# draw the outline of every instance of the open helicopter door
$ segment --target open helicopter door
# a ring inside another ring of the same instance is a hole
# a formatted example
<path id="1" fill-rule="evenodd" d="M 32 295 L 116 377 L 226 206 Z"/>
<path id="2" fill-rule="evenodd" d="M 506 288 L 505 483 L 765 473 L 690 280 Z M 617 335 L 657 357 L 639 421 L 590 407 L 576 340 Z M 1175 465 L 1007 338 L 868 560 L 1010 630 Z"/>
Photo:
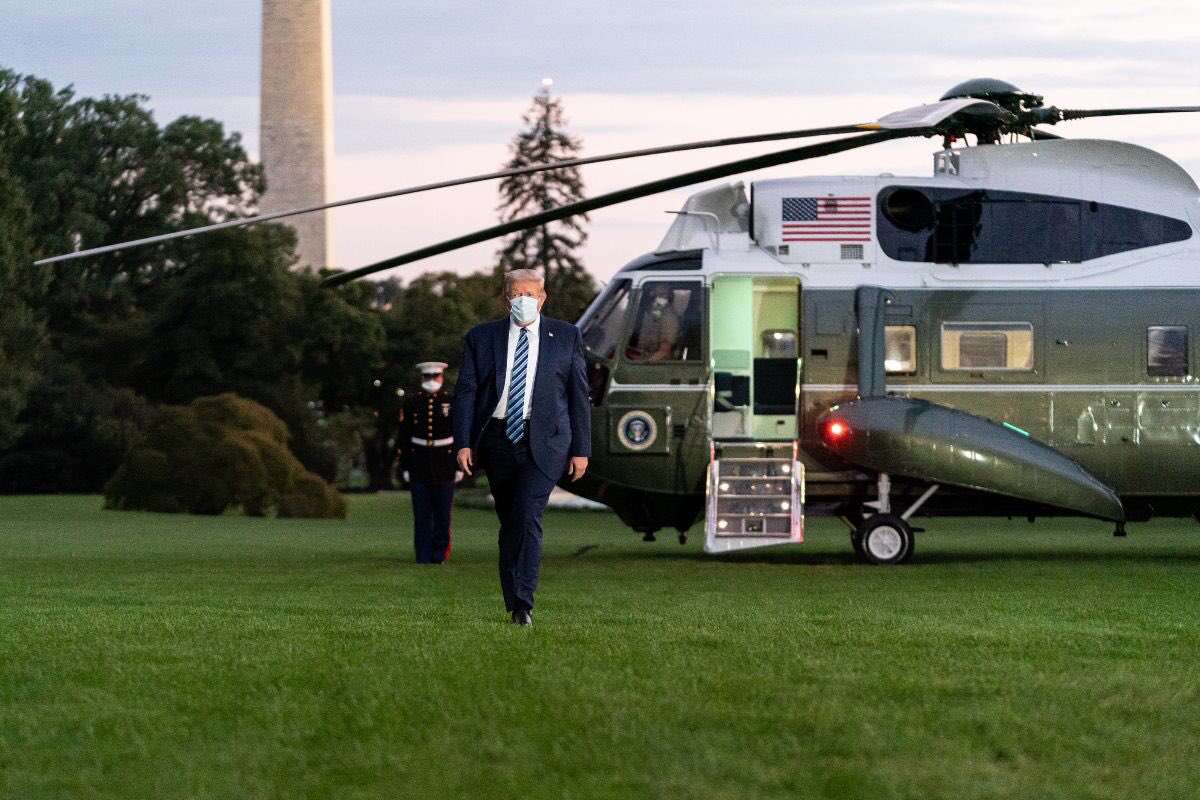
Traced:
<path id="1" fill-rule="evenodd" d="M 712 361 L 709 426 L 710 444 L 705 551 L 712 553 L 803 541 L 803 468 L 797 458 L 797 415 L 799 395 L 800 282 L 795 276 L 714 275 L 710 297 L 710 344 Z"/>

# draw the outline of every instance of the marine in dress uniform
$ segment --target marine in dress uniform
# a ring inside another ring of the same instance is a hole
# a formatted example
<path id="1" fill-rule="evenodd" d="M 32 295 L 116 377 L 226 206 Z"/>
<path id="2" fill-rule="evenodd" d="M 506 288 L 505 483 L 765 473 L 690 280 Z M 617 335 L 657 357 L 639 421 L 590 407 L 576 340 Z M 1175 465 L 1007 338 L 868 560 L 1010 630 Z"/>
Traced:
<path id="1" fill-rule="evenodd" d="M 451 513 L 457 468 L 453 451 L 452 396 L 442 390 L 443 372 L 447 365 L 442 362 L 423 362 L 416 365 L 422 376 L 421 390 L 408 397 L 400 413 L 398 446 L 401 454 L 401 465 L 411 489 L 414 520 L 414 546 L 417 563 L 441 563 L 450 555 Z"/>

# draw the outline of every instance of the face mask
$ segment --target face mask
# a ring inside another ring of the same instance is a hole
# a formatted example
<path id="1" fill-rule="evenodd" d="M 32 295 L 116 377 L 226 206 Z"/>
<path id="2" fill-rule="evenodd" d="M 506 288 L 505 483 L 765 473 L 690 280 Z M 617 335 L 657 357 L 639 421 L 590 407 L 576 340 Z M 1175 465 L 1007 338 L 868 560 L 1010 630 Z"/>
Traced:
<path id="1" fill-rule="evenodd" d="M 668 304 L 668 298 L 662 297 L 658 297 L 653 299 L 653 304 L 655 308 L 664 309 Z"/>
<path id="2" fill-rule="evenodd" d="M 519 325 L 527 325 L 537 319 L 538 313 L 538 303 L 535 298 L 527 296 L 520 296 L 510 300 L 510 307 L 512 319 Z"/>
<path id="3" fill-rule="evenodd" d="M 421 386 L 426 392 L 433 393 L 440 389 L 443 381 L 437 380 L 423 380 Z"/>

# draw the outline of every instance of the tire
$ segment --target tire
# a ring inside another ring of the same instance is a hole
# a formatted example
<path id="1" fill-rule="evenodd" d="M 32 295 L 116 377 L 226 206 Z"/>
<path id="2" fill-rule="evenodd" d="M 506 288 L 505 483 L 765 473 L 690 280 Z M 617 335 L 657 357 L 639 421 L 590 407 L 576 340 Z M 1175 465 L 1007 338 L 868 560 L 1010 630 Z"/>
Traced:
<path id="1" fill-rule="evenodd" d="M 903 563 L 911 560 L 914 548 L 914 537 L 912 529 L 901 517 L 891 514 L 877 514 L 865 519 L 856 532 L 857 544 L 856 551 L 860 550 L 862 559 L 867 563 L 877 565 L 890 565 Z"/>

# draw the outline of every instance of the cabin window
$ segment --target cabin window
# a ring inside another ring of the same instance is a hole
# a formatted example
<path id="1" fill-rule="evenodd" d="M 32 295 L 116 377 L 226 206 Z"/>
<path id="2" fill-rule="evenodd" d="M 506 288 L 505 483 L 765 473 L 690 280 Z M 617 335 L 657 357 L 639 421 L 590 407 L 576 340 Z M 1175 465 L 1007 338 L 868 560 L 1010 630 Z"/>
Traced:
<path id="1" fill-rule="evenodd" d="M 630 281 L 626 279 L 611 283 L 582 317 L 580 323 L 583 345 L 591 353 L 603 359 L 610 360 L 615 356 L 617 345 L 624 328 L 629 305 Z"/>
<path id="2" fill-rule="evenodd" d="M 1077 263 L 1113 254 L 1188 239 L 1192 234 L 1190 225 L 1182 220 L 1144 211 L 1078 199 L 1019 192 L 895 186 L 884 189 L 879 196 L 878 235 L 882 250 L 894 260 L 931 263 Z"/>
<path id="3" fill-rule="evenodd" d="M 941 365 L 943 370 L 956 371 L 1004 370 L 1031 370 L 1033 366 L 1033 324 L 1022 322 L 947 322 L 942 324 L 941 335 Z"/>
<path id="4" fill-rule="evenodd" d="M 701 336 L 703 317 L 702 285 L 698 282 L 668 281 L 645 281 L 641 286 L 634 330 L 625 349 L 625 356 L 628 361 L 643 362 L 697 361 L 701 359 Z"/>
<path id="5" fill-rule="evenodd" d="M 936 263 L 1076 263 L 1082 261 L 1079 202 L 1071 201 L 998 199 L 981 192 L 967 197 L 937 204 L 935 232 L 930 242 Z"/>
<path id="6" fill-rule="evenodd" d="M 1173 326 L 1155 325 L 1147 327 L 1147 374 L 1152 377 L 1183 377 L 1189 374 L 1188 333 L 1185 326 Z"/>
<path id="7" fill-rule="evenodd" d="M 911 375 L 916 373 L 916 327 L 911 325 L 895 326 L 885 326 L 885 370 L 887 374 L 900 375 Z"/>

